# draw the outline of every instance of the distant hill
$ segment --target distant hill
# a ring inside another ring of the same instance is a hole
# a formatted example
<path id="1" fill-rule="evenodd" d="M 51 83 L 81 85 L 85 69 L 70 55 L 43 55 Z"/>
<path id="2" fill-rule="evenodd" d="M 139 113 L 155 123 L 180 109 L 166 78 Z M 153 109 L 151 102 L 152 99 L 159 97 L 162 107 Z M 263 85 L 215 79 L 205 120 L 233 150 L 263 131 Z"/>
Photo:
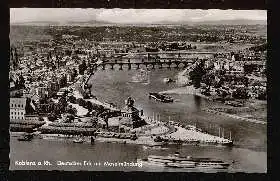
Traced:
<path id="1" fill-rule="evenodd" d="M 259 25 L 266 25 L 267 23 L 267 21 L 263 20 L 257 20 L 241 19 L 238 19 L 234 20 L 224 20 L 206 21 L 201 21 L 197 22 L 189 21 L 173 22 L 167 21 L 162 21 L 155 24 L 161 25 L 165 25 L 163 24 L 170 25 Z"/>
<path id="2" fill-rule="evenodd" d="M 104 24 L 112 24 L 110 22 L 104 21 L 93 20 L 89 21 L 67 21 L 66 24 L 79 24 L 84 25 L 82 24 L 87 25 L 92 25 L 99 24 L 97 25 Z"/>
<path id="3" fill-rule="evenodd" d="M 11 23 L 11 25 L 28 25 L 47 26 L 51 25 L 58 26 L 98 26 L 109 25 L 114 26 L 112 25 L 128 26 L 135 25 L 133 26 L 137 26 L 164 25 L 259 25 L 266 25 L 268 21 L 262 20 L 255 20 L 241 19 L 238 19 L 234 20 L 228 20 L 208 21 L 195 22 L 187 21 L 182 22 L 163 21 L 155 23 L 116 23 L 105 21 L 92 20 L 90 21 L 69 21 L 65 22 L 53 21 L 36 21 L 17 23 Z"/>
<path id="4" fill-rule="evenodd" d="M 237 19 L 235 20 L 226 20 L 212 21 L 208 21 L 193 23 L 196 24 L 201 24 L 218 25 L 255 25 L 259 24 L 262 25 L 266 25 L 267 23 L 267 21 L 263 20 L 255 20 L 241 19 Z"/>
<path id="5" fill-rule="evenodd" d="M 30 21 L 28 22 L 21 22 L 11 23 L 11 25 L 23 25 L 28 26 L 26 25 L 40 26 L 44 26 L 55 25 L 59 26 L 57 25 L 61 25 L 61 22 L 55 21 Z"/>
<path id="6" fill-rule="evenodd" d="M 111 24 L 111 23 L 103 21 L 100 21 L 92 20 L 90 21 L 68 21 L 64 22 L 58 21 L 35 21 L 25 22 L 15 23 L 11 23 L 11 25 L 17 25 L 34 26 L 51 26 L 49 25 L 56 26 L 93 26 L 98 25 L 96 26 Z"/>
<path id="7" fill-rule="evenodd" d="M 202 24 L 208 25 L 206 24 L 213 25 L 255 25 L 259 24 L 261 25 L 265 25 L 268 23 L 264 20 L 255 20 L 241 19 L 237 19 L 235 20 L 227 20 L 209 21 L 196 22 L 186 21 L 177 22 L 169 21 L 164 21 L 153 23 L 121 23 L 121 24 L 105 21 L 98 21 L 94 20 L 85 22 L 68 22 L 68 24 L 73 24 L 100 25 L 104 24 L 109 25 L 134 25 L 139 26 L 152 25 L 201 25 L 199 24 L 204 25 Z"/>

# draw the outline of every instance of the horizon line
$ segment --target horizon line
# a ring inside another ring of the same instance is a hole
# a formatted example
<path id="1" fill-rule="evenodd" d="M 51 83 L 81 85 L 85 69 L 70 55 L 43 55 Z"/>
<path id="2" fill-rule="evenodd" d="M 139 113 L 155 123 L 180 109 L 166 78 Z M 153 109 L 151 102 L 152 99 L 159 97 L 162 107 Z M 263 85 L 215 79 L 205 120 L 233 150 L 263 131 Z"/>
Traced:
<path id="1" fill-rule="evenodd" d="M 61 25 L 65 24 L 69 25 L 73 24 L 74 25 L 81 23 L 83 23 L 89 25 L 96 25 L 107 24 L 126 25 L 180 25 L 195 24 L 213 23 L 226 22 L 232 22 L 236 21 L 236 22 L 240 21 L 257 22 L 262 22 L 265 24 L 267 24 L 267 20 L 260 20 L 248 19 L 244 18 L 242 19 L 233 19 L 213 20 L 209 20 L 189 21 L 168 21 L 150 22 L 152 23 L 146 22 L 119 22 L 101 21 L 97 20 L 79 21 L 71 21 L 73 20 L 67 21 L 62 21 L 56 20 L 58 21 L 52 20 L 40 20 L 16 22 L 10 22 L 10 25 L 14 25 L 33 24 L 42 24 L 57 25 L 61 24 Z M 92 22 L 97 22 L 95 23 L 90 23 Z"/>

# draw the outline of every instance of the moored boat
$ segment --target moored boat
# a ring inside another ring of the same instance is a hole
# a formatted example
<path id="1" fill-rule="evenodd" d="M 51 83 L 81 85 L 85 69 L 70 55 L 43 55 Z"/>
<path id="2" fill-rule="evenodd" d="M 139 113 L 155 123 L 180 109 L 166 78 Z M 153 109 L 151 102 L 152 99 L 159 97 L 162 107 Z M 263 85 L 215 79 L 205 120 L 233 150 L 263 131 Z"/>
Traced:
<path id="1" fill-rule="evenodd" d="M 91 144 L 93 144 L 95 141 L 96 140 L 92 137 L 90 137 Z"/>
<path id="2" fill-rule="evenodd" d="M 33 138 L 33 134 L 30 134 L 26 133 L 24 134 L 16 140 L 20 141 L 31 141 Z"/>
<path id="3" fill-rule="evenodd" d="M 165 150 L 169 148 L 166 147 L 162 147 L 162 145 L 143 145 L 143 148 L 144 150 L 149 149 L 161 150 Z"/>
<path id="4" fill-rule="evenodd" d="M 225 101 L 225 105 L 229 105 L 235 107 L 241 107 L 244 105 L 240 102 L 236 101 Z"/>
<path id="5" fill-rule="evenodd" d="M 224 140 L 226 141 L 219 142 L 218 145 L 231 147 L 232 145 L 233 147 L 233 141 L 231 140 Z"/>
<path id="6" fill-rule="evenodd" d="M 81 138 L 74 139 L 73 142 L 76 143 L 82 143 L 86 141 L 84 139 L 80 137 Z"/>
<path id="7" fill-rule="evenodd" d="M 173 102 L 173 98 L 159 93 L 149 93 L 149 98 L 152 98 L 158 101 L 160 101 L 166 103 Z"/>
<path id="8" fill-rule="evenodd" d="M 165 78 L 164 77 L 163 82 L 168 83 L 173 82 L 173 80 L 169 78 Z"/>

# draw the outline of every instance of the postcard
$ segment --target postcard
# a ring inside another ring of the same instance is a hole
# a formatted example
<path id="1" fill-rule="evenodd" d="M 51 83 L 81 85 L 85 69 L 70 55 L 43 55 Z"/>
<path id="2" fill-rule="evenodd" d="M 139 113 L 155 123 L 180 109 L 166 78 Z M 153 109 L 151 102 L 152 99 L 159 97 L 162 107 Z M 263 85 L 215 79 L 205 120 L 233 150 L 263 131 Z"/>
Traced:
<path id="1" fill-rule="evenodd" d="M 10 102 L 10 170 L 116 171 L 173 172 L 200 172 L 209 173 L 224 172 L 267 173 L 267 14 L 267 10 L 173 9 L 145 9 L 41 8 L 10 8 L 10 53 L 9 70 Z"/>

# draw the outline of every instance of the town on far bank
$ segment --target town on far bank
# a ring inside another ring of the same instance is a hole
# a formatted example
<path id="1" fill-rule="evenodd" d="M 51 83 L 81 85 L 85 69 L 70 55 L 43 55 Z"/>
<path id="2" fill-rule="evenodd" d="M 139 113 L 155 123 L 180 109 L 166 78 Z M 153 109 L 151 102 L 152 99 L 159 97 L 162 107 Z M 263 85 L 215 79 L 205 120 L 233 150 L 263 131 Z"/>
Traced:
<path id="1" fill-rule="evenodd" d="M 166 83 L 173 81 L 180 85 L 180 88 L 150 94 L 151 98 L 164 102 L 172 99 L 172 94 L 192 94 L 223 103 L 220 107 L 212 107 L 203 111 L 251 122 L 255 124 L 266 124 L 266 101 L 267 97 L 266 90 L 266 61 L 267 45 L 263 38 L 254 36 L 235 34 L 228 35 L 228 31 L 221 37 L 217 35 L 213 36 L 206 33 L 199 33 L 191 38 L 193 42 L 185 41 L 149 41 L 145 42 L 129 41 L 124 36 L 122 40 L 115 41 L 114 32 L 114 27 L 104 29 L 105 32 L 109 32 L 111 36 L 93 39 L 88 38 L 87 35 L 66 33 L 61 26 L 51 39 L 42 39 L 30 41 L 23 41 L 19 44 L 12 45 L 10 49 L 10 130 L 12 136 L 17 136 L 24 132 L 28 133 L 18 139 L 26 142 L 34 137 L 49 139 L 53 138 L 66 139 L 72 139 L 76 143 L 100 141 L 139 144 L 156 146 L 166 144 L 189 144 L 234 145 L 231 135 L 225 136 L 223 130 L 219 130 L 219 135 L 213 135 L 193 125 L 182 124 L 172 120 L 161 120 L 160 115 L 156 113 L 151 118 L 145 114 L 145 110 L 141 110 L 135 106 L 135 101 L 132 96 L 124 100 L 124 107 L 118 107 L 113 103 L 101 101 L 92 92 L 95 83 L 89 84 L 88 80 L 95 72 L 108 69 L 128 71 L 132 69 L 139 69 L 143 66 L 148 69 L 160 68 L 173 69 L 183 69 L 176 78 L 165 78 Z M 209 41 L 217 45 L 223 44 L 227 47 L 232 47 L 236 44 L 252 44 L 233 51 L 208 51 L 204 43 Z M 172 35 L 166 34 L 167 40 L 172 39 Z M 149 30 L 144 38 L 149 39 Z"/>

